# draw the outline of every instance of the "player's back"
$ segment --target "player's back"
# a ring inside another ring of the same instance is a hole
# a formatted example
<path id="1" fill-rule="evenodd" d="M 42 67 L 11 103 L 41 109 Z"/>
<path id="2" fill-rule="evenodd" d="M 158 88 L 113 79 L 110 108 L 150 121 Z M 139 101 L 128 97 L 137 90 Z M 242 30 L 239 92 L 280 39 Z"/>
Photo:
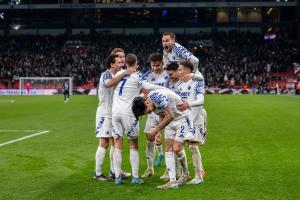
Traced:
<path id="1" fill-rule="evenodd" d="M 169 106 L 173 112 L 175 117 L 174 121 L 175 120 L 178 120 L 189 115 L 190 114 L 190 110 L 180 111 L 177 109 L 177 105 L 182 103 L 182 100 L 180 96 L 174 92 L 168 89 L 157 89 L 159 90 L 155 90 L 149 93 L 148 97 L 154 102 L 156 108 L 153 112 L 157 113 L 155 114 L 160 114 L 165 107 Z"/>
<path id="2" fill-rule="evenodd" d="M 111 88 L 106 87 L 106 82 L 113 78 L 113 74 L 108 70 L 101 74 L 101 76 L 99 80 L 98 95 L 99 103 L 98 105 L 99 113 L 104 116 L 107 115 L 111 116 L 112 112 L 113 93 L 114 90 L 113 87 Z"/>
<path id="3" fill-rule="evenodd" d="M 112 113 L 119 113 L 131 115 L 133 116 L 132 110 L 131 108 L 132 102 L 135 97 L 139 95 L 141 87 L 141 75 L 139 72 L 135 72 L 130 75 L 123 78 L 118 84 L 115 89 L 114 94 L 113 100 Z M 121 71 L 116 74 L 118 74 L 123 72 L 125 70 L 121 70 Z"/>

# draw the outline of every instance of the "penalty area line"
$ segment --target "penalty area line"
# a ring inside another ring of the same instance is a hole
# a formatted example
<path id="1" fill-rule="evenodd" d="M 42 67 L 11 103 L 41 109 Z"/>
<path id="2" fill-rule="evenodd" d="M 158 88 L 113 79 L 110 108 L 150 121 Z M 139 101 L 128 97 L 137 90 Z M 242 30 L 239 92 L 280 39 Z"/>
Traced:
<path id="1" fill-rule="evenodd" d="M 1 147 L 17 142 L 28 139 L 34 137 L 44 134 L 51 132 L 49 131 L 43 131 L 41 132 L 40 132 L 33 134 L 23 137 L 10 141 L 3 143 L 0 144 L 0 148 Z"/>

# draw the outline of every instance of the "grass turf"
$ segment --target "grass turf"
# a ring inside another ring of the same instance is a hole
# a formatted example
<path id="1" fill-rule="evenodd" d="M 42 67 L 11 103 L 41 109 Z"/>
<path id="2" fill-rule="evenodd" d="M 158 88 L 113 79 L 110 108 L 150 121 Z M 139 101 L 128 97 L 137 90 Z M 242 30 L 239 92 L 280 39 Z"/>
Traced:
<path id="1" fill-rule="evenodd" d="M 114 182 L 96 182 L 92 180 L 94 169 L 94 157 L 97 146 L 97 141 L 94 136 L 94 125 L 97 102 L 97 96 L 72 96 L 70 103 L 64 105 L 62 96 L 14 96 L 0 97 L 0 130 L 50 130 L 51 132 L 43 135 L 0 147 L 0 199 L 92 199 L 153 199 L 273 199 L 300 199 L 300 147 L 300 98 L 287 96 L 257 95 L 207 95 L 205 107 L 208 113 L 208 140 L 206 145 L 201 148 L 204 167 L 207 173 L 204 185 L 184 185 L 177 190 L 157 191 L 156 186 L 163 183 L 158 177 L 164 172 L 164 167 L 155 168 L 155 176 L 145 179 L 145 184 L 137 186 L 130 185 L 130 180 L 126 180 L 124 185 L 115 187 Z M 0 144 L 35 132 L 18 132 L 0 131 Z M 140 140 L 140 176 L 146 168 L 145 153 L 145 137 L 141 133 Z M 130 171 L 128 144 L 123 152 L 123 169 Z M 108 174 L 109 162 L 107 153 L 103 171 Z M 190 171 L 193 171 L 188 149 Z M 142 131 L 144 123 L 140 123 Z"/>

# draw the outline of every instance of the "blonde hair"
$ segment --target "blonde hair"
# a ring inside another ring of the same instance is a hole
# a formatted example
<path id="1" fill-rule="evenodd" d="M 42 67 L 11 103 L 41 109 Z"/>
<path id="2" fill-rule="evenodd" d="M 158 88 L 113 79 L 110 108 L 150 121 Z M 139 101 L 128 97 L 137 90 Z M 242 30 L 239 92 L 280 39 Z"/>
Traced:
<path id="1" fill-rule="evenodd" d="M 125 50 L 121 48 L 115 48 L 111 51 L 111 55 L 114 54 L 118 53 L 119 52 L 123 52 L 125 55 Z"/>

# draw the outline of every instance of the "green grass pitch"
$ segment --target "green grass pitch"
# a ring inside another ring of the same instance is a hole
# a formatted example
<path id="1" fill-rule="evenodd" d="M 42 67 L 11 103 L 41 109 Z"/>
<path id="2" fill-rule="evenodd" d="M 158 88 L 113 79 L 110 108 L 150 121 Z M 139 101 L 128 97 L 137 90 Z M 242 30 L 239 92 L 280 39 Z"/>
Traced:
<path id="1" fill-rule="evenodd" d="M 0 147 L 0 200 L 25 199 L 35 200 L 52 199 L 103 199 L 108 200 L 113 199 L 136 200 L 149 199 L 153 200 L 160 199 L 204 199 L 208 200 L 233 199 L 248 199 L 293 200 L 300 199 L 300 98 L 289 96 L 261 95 L 207 95 L 205 107 L 208 113 L 208 137 L 207 144 L 201 148 L 203 163 L 207 174 L 203 185 L 185 185 L 176 190 L 158 191 L 155 186 L 162 184 L 158 177 L 164 172 L 164 167 L 155 168 L 155 176 L 145 180 L 145 184 L 137 186 L 130 185 L 130 180 L 126 180 L 124 185 L 115 187 L 114 182 L 96 182 L 92 180 L 94 169 L 94 156 L 98 143 L 94 135 L 95 114 L 97 105 L 97 96 L 72 96 L 70 103 L 64 104 L 62 96 L 14 96 L 0 97 L 0 130 L 8 130 L 0 132 L 0 144 L 35 133 L 39 130 L 50 130 L 45 134 Z M 141 133 L 139 141 L 140 146 L 140 176 L 146 168 L 145 153 L 145 136 Z M 130 171 L 128 144 L 123 152 L 123 170 Z M 104 167 L 104 173 L 108 174 L 109 164 L 108 155 Z M 188 150 L 190 172 L 193 172 L 192 164 Z M 143 131 L 144 120 L 141 125 Z M 34 130 L 25 132 L 21 130 Z"/>

